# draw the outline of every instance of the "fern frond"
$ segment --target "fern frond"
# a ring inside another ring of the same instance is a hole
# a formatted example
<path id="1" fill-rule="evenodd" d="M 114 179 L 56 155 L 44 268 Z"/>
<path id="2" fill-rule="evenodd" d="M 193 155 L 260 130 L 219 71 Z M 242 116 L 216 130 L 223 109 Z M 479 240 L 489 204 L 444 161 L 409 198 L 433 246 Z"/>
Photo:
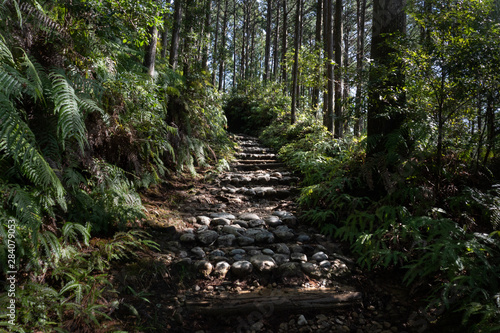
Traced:
<path id="1" fill-rule="evenodd" d="M 43 73 L 43 68 L 37 62 L 30 59 L 24 50 L 23 51 L 24 54 L 22 59 L 21 66 L 26 68 L 26 72 L 27 80 L 30 84 L 28 87 L 34 91 L 30 94 L 34 97 L 36 103 L 37 99 L 43 100 L 43 86 L 40 74 Z"/>
<path id="2" fill-rule="evenodd" d="M 109 115 L 101 108 L 100 108 L 94 100 L 81 96 L 77 96 L 76 100 L 80 109 L 86 110 L 88 112 L 97 112 L 101 114 L 102 118 L 106 125 L 109 125 L 109 121 L 110 119 Z"/>
<path id="3" fill-rule="evenodd" d="M 62 229 L 62 235 L 65 242 L 75 242 L 79 244 L 79 240 L 78 235 L 79 234 L 83 237 L 83 241 L 86 246 L 89 246 L 90 234 L 90 224 L 87 224 L 87 227 L 77 223 L 66 222 Z"/>
<path id="4" fill-rule="evenodd" d="M 45 231 L 38 234 L 40 245 L 44 249 L 46 257 L 48 261 L 52 267 L 56 267 L 59 261 L 63 255 L 63 250 L 62 245 L 58 239 L 55 234 L 49 231 Z"/>
<path id="5" fill-rule="evenodd" d="M 22 5 L 18 8 L 26 14 L 35 16 L 40 24 L 47 28 L 52 32 L 57 31 L 61 36 L 61 37 L 66 39 L 71 40 L 69 34 L 64 30 L 62 26 L 47 15 L 37 1 L 34 1 L 34 6 L 26 1 L 21 4 Z"/>
<path id="6" fill-rule="evenodd" d="M 0 67 L 0 90 L 4 95 L 9 97 L 14 96 L 18 98 L 21 96 L 23 89 L 23 85 L 27 86 L 26 80 L 22 76 L 17 69 L 10 65 L 3 63 Z"/>
<path id="7" fill-rule="evenodd" d="M 72 86 L 69 83 L 64 75 L 57 73 L 51 73 L 50 76 L 53 84 L 51 94 L 54 101 L 55 107 L 54 113 L 59 116 L 57 128 L 63 150 L 65 149 L 65 142 L 72 138 L 76 140 L 80 147 L 81 151 L 83 151 L 86 140 L 85 135 L 85 126 L 83 118 L 78 106 L 77 97 Z"/>
<path id="8" fill-rule="evenodd" d="M 80 184 L 85 184 L 87 183 L 85 177 L 79 172 L 73 168 L 69 167 L 64 170 L 63 178 L 65 185 L 71 188 L 75 189 L 79 188 Z"/>
<path id="9" fill-rule="evenodd" d="M 14 208 L 16 212 L 16 217 L 19 221 L 20 225 L 24 225 L 30 228 L 34 232 L 36 232 L 42 223 L 42 214 L 39 203 L 37 201 L 35 196 L 23 189 L 17 185 L 10 187 L 4 187 L 4 190 L 6 190 L 7 196 L 7 202 L 10 202 Z"/>
<path id="10" fill-rule="evenodd" d="M 12 66 L 16 65 L 15 64 L 13 56 L 10 50 L 7 45 L 6 46 L 5 40 L 1 34 L 0 35 L 0 57 L 1 63 L 6 63 Z"/>
<path id="11" fill-rule="evenodd" d="M 76 303 L 81 304 L 81 302 L 83 298 L 83 289 L 82 284 L 74 280 L 70 281 L 60 290 L 59 295 L 61 296 L 68 291 L 73 290 L 74 290 L 74 295 Z"/>
<path id="12" fill-rule="evenodd" d="M 0 150 L 13 159 L 19 167 L 23 174 L 37 186 L 42 189 L 48 189 L 54 193 L 59 204 L 65 209 L 64 190 L 63 186 L 51 167 L 37 149 L 34 134 L 25 122 L 19 116 L 12 103 L 4 94 L 0 93 L 0 122 L 2 126 L 0 130 Z"/>

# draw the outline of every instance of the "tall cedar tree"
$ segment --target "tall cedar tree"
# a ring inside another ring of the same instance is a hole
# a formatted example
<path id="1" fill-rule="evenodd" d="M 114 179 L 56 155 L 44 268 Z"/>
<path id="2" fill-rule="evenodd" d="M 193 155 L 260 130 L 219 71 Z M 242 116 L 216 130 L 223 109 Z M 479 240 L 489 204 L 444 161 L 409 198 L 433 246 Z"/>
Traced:
<path id="1" fill-rule="evenodd" d="M 379 153 L 388 153 L 387 140 L 389 135 L 399 130 L 404 120 L 404 114 L 403 109 L 405 105 L 404 76 L 402 69 L 402 62 L 389 42 L 394 36 L 404 34 L 406 30 L 405 0 L 373 0 L 373 29 L 371 55 L 373 61 L 369 75 L 369 99 L 367 123 L 367 156 L 373 156 Z"/>

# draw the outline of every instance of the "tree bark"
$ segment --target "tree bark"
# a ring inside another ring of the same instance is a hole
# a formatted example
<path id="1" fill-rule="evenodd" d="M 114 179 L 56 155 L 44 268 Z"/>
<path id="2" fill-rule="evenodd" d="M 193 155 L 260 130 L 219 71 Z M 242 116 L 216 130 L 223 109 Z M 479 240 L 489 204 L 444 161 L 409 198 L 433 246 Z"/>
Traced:
<path id="1" fill-rule="evenodd" d="M 193 53 L 192 49 L 195 41 L 193 40 L 195 16 L 194 13 L 195 0 L 185 0 L 185 19 L 184 24 L 186 35 L 184 38 L 183 53 L 183 74 L 185 77 L 189 77 L 192 64 L 189 57 Z"/>
<path id="2" fill-rule="evenodd" d="M 316 18 L 315 41 L 315 48 L 316 52 L 319 52 L 321 43 L 322 35 L 323 0 L 318 0 L 316 6 Z M 317 110 L 319 103 L 319 98 L 321 77 L 322 77 L 320 73 L 321 69 L 320 67 L 317 67 L 316 70 L 318 74 L 318 81 L 313 88 L 311 95 L 311 101 L 313 109 Z"/>
<path id="3" fill-rule="evenodd" d="M 405 0 L 374 0 L 373 7 L 373 30 L 371 56 L 373 63 L 370 69 L 368 119 L 367 127 L 368 135 L 367 156 L 373 156 L 380 153 L 388 153 L 386 145 L 388 135 L 400 129 L 404 119 L 403 108 L 405 104 L 404 83 L 404 77 L 401 60 L 399 60 L 395 49 L 389 45 L 388 39 L 397 34 L 404 34 L 406 30 Z"/>
<path id="4" fill-rule="evenodd" d="M 168 31 L 167 27 L 168 17 L 167 13 L 165 13 L 163 18 L 163 22 L 164 26 L 162 33 L 162 41 L 161 58 L 164 59 L 166 58 L 167 49 L 168 45 Z M 166 3 L 166 7 L 168 7 L 170 5 L 171 1 L 172 0 L 167 0 Z"/>
<path id="5" fill-rule="evenodd" d="M 364 69 L 364 57 L 365 29 L 365 20 L 366 4 L 366 0 L 356 0 L 357 6 L 357 37 L 356 41 L 357 45 L 356 62 L 356 73 L 357 71 L 355 106 L 355 112 L 354 135 L 359 137 L 361 132 L 361 121 L 362 97 L 362 93 L 364 77 L 363 73 Z"/>
<path id="6" fill-rule="evenodd" d="M 302 22 L 302 0 L 297 0 L 296 8 L 295 31 L 294 56 L 294 60 L 292 74 L 293 79 L 292 86 L 292 91 L 291 120 L 291 124 L 294 124 L 296 121 L 296 111 L 298 99 L 299 92 L 298 85 L 298 60 L 300 45 L 300 38 Z"/>
<path id="7" fill-rule="evenodd" d="M 203 71 L 207 71 L 208 69 L 209 46 L 210 42 L 210 38 L 211 32 L 210 34 L 211 18 L 212 4 L 212 0 L 206 0 L 205 9 L 205 21 L 204 34 L 202 34 L 202 41 L 203 45 L 202 62 L 202 66 L 201 66 Z M 206 35 L 206 40 L 203 40 L 203 35 Z"/>
<path id="8" fill-rule="evenodd" d="M 334 45 L 335 52 L 334 79 L 335 101 L 334 105 L 335 121 L 335 137 L 339 138 L 343 137 L 343 118 L 342 83 L 342 36 L 343 32 L 342 25 L 342 19 L 343 5 L 342 0 L 336 0 L 335 9 Z"/>
<path id="9" fill-rule="evenodd" d="M 216 23 L 214 40 L 213 57 L 212 55 L 213 63 L 212 84 L 214 87 L 216 83 L 216 78 L 217 60 L 219 59 L 218 54 L 218 38 L 219 26 L 220 10 L 220 6 L 221 0 L 216 0 L 217 2 L 217 6 Z M 224 26 L 223 24 L 223 28 L 224 30 Z M 226 3 L 227 5 L 227 0 Z"/>
<path id="10" fill-rule="evenodd" d="M 276 11 L 275 32 L 274 40 L 273 53 L 273 78 L 276 79 L 278 74 L 279 50 L 279 44 L 280 28 L 279 24 L 280 12 L 281 5 L 279 0 L 278 0 L 276 4 Z"/>
<path id="11" fill-rule="evenodd" d="M 264 81 L 266 81 L 270 79 L 270 64 L 271 40 L 272 28 L 271 30 L 272 16 L 272 4 L 273 0 L 268 0 L 267 3 L 267 16 L 266 29 L 265 52 L 265 60 L 264 77 Z"/>
<path id="12" fill-rule="evenodd" d="M 237 32 L 236 25 L 236 1 L 234 1 L 233 4 L 233 53 L 233 87 L 236 87 L 237 80 L 236 75 L 237 52 L 236 41 L 236 36 Z"/>
<path id="13" fill-rule="evenodd" d="M 334 116 L 333 118 L 334 110 L 334 84 L 333 55 L 333 26 L 332 28 L 333 14 L 332 1 L 328 0 L 325 0 L 325 4 L 324 8 L 325 12 L 325 30 L 324 34 L 325 40 L 327 67 L 327 81 L 326 104 L 326 111 L 324 114 L 324 124 L 329 132 L 333 133 L 334 127 Z"/>
<path id="14" fill-rule="evenodd" d="M 176 69 L 178 62 L 178 52 L 179 48 L 180 32 L 182 20 L 182 0 L 175 0 L 174 5 L 174 20 L 172 34 L 172 39 L 170 53 L 169 63 L 173 70 L 177 70 Z"/>
<path id="15" fill-rule="evenodd" d="M 350 64 L 349 61 L 349 49 L 350 45 L 349 40 L 351 25 L 350 27 L 349 21 L 350 11 L 344 9 L 343 22 L 344 22 L 343 41 L 344 45 L 343 50 L 343 58 L 342 56 L 343 64 L 343 76 L 342 74 L 343 82 L 343 90 L 342 95 L 343 105 L 350 104 L 350 95 L 349 97 L 350 89 L 350 78 L 348 69 Z M 345 109 L 343 109 L 343 117 L 342 122 L 344 136 L 348 129 L 348 122 L 345 116 Z"/>
<path id="16" fill-rule="evenodd" d="M 221 51 L 219 51 L 219 80 L 218 89 L 219 91 L 223 90 L 224 74 L 225 62 L 226 40 L 226 28 L 228 12 L 228 0 L 225 0 L 224 11 L 224 16 L 222 28 L 222 40 Z"/>
<path id="17" fill-rule="evenodd" d="M 156 49 L 158 37 L 158 30 L 156 25 L 149 28 L 149 41 L 146 47 L 144 60 L 143 64 L 146 68 L 149 76 L 153 77 L 155 72 L 155 67 Z"/>
<path id="18" fill-rule="evenodd" d="M 284 88 L 284 95 L 288 94 L 287 84 L 288 78 L 288 74 L 286 61 L 287 45 L 287 33 L 288 29 L 287 24 L 288 19 L 287 0 L 283 0 L 283 17 L 282 50 L 282 80 Z"/>

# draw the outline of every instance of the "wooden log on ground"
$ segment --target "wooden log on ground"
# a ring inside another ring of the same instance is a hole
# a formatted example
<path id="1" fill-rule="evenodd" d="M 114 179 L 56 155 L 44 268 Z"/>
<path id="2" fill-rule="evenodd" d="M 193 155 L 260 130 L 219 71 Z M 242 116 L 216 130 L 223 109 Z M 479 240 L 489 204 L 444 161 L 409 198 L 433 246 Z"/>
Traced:
<path id="1" fill-rule="evenodd" d="M 354 291 L 332 293 L 316 292 L 293 293 L 288 295 L 282 293 L 274 295 L 260 295 L 255 293 L 235 295 L 230 296 L 228 295 L 216 297 L 214 296 L 205 298 L 200 300 L 186 301 L 185 306 L 187 310 L 196 313 L 206 315 L 234 315 L 247 314 L 253 311 L 262 311 L 264 309 L 271 312 L 288 312 L 292 313 L 310 311 L 318 311 L 331 310 L 359 304 L 362 298 L 362 293 Z"/>

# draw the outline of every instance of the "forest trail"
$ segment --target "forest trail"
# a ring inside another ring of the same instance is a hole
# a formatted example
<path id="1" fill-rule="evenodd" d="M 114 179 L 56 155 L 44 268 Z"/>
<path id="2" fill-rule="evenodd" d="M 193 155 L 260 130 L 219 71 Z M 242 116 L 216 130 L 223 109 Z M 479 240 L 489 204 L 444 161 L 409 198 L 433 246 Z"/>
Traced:
<path id="1" fill-rule="evenodd" d="M 169 280 L 166 286 L 156 286 L 156 301 L 162 309 L 159 321 L 166 332 L 353 332 L 405 332 L 404 321 L 409 315 L 401 315 L 405 310 L 403 306 L 390 303 L 378 304 L 362 292 L 363 286 L 353 260 L 343 253 L 341 245 L 332 241 L 311 226 L 300 224 L 295 214 L 294 195 L 299 179 L 280 163 L 273 152 L 259 144 L 256 138 L 237 134 L 235 138 L 239 148 L 230 171 L 220 174 L 211 182 L 189 188 L 185 202 L 179 208 L 184 225 L 153 233 L 155 242 L 160 240 L 163 255 L 169 255 Z"/>

